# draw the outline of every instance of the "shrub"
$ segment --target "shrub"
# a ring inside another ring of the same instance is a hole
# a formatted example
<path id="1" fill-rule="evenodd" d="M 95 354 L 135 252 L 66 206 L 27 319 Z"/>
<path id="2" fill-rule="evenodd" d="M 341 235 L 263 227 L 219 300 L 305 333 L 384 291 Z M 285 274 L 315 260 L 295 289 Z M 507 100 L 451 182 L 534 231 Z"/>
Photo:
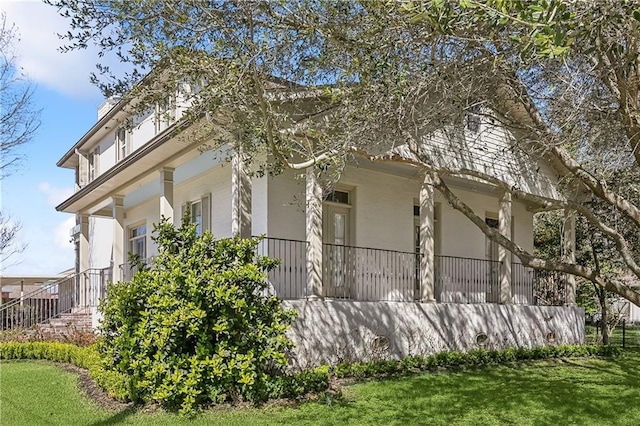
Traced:
<path id="1" fill-rule="evenodd" d="M 163 219 L 154 229 L 154 238 L 160 251 L 149 268 L 142 268 L 130 282 L 110 285 L 106 299 L 100 308 L 103 314 L 99 351 L 107 371 L 119 373 L 115 381 L 126 380 L 126 385 L 119 384 L 117 388 L 126 388 L 133 401 L 155 402 L 169 409 L 179 409 L 184 414 L 205 403 L 243 400 L 258 401 L 266 399 L 273 389 L 272 382 L 283 375 L 287 362 L 284 354 L 293 346 L 285 334 L 294 317 L 294 312 L 284 310 L 276 297 L 266 295 L 266 273 L 278 264 L 274 260 L 256 255 L 257 239 L 242 240 L 238 238 L 217 240 L 208 232 L 197 238 L 194 225 L 177 228 Z"/>

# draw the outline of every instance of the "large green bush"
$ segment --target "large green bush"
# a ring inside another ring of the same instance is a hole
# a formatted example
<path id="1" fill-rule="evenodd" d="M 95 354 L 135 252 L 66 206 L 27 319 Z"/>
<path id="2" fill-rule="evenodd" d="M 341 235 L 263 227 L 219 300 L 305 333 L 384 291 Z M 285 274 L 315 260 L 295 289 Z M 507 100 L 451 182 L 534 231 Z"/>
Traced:
<path id="1" fill-rule="evenodd" d="M 205 403 L 243 400 L 256 401 L 266 399 L 288 365 L 284 354 L 293 346 L 285 334 L 294 317 L 293 311 L 284 310 L 277 298 L 265 294 L 267 272 L 277 264 L 275 260 L 255 255 L 259 239 L 242 240 L 238 238 L 217 240 L 208 232 L 198 238 L 193 225 L 176 228 L 165 220 L 154 228 L 154 238 L 160 250 L 151 266 L 136 273 L 130 282 L 120 282 L 110 286 L 107 298 L 100 308 L 104 316 L 101 327 L 102 336 L 98 347 L 106 369 L 128 376 L 129 395 L 133 401 L 156 402 L 167 408 L 188 412 Z"/>

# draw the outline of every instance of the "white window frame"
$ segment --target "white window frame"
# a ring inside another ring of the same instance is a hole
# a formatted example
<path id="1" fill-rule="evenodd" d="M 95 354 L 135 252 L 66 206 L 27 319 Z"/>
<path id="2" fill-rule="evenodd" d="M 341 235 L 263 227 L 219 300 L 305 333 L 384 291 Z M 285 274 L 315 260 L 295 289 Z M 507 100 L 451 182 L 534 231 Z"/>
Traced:
<path id="1" fill-rule="evenodd" d="M 130 153 L 130 133 L 123 125 L 116 130 L 115 138 L 116 152 L 116 161 L 120 161 L 127 157 Z"/>
<path id="2" fill-rule="evenodd" d="M 182 218 L 188 209 L 191 224 L 196 223 L 199 227 L 196 228 L 196 234 L 199 236 L 203 235 L 205 231 L 211 231 L 211 194 L 205 194 L 200 198 L 192 200 L 182 205 Z M 193 209 L 195 205 L 200 205 L 200 212 L 201 222 L 198 224 L 194 221 Z"/>
<path id="3" fill-rule="evenodd" d="M 135 254 L 139 255 L 141 259 L 146 259 L 147 255 L 147 229 L 146 222 L 143 222 L 127 227 L 127 234 L 128 254 L 130 255 Z M 142 253 L 136 253 L 133 247 L 137 247 L 137 242 L 142 240 Z M 144 233 L 134 235 L 134 232 L 141 229 L 144 230 Z"/>
<path id="4" fill-rule="evenodd" d="M 98 146 L 90 151 L 88 155 L 88 182 L 93 181 L 99 174 L 99 169 L 100 147 Z"/>
<path id="5" fill-rule="evenodd" d="M 480 113 L 481 111 L 479 105 L 472 105 L 468 110 L 466 116 L 466 121 L 465 126 L 467 130 L 473 133 L 479 133 L 481 129 L 482 122 Z"/>
<path id="6" fill-rule="evenodd" d="M 162 101 L 157 103 L 155 109 L 155 127 L 156 135 L 169 127 L 175 122 L 176 116 L 176 96 L 173 95 Z"/>

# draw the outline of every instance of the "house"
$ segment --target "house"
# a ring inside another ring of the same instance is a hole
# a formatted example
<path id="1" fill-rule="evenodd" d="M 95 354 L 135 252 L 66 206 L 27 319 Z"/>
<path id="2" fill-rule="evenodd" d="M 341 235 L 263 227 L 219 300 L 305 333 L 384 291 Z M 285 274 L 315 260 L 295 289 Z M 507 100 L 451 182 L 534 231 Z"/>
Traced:
<path id="1" fill-rule="evenodd" d="M 60 158 L 58 166 L 75 170 L 76 192 L 56 208 L 76 215 L 78 221 L 72 233 L 76 245 L 77 271 L 109 271 L 114 278 L 129 279 L 128 253 L 150 259 L 157 251 L 150 237 L 153 226 L 163 215 L 177 224 L 187 209 L 199 233 L 209 229 L 217 237 L 265 235 L 259 252 L 282 259 L 280 266 L 268 275 L 273 292 L 300 312 L 291 332 L 298 347 L 298 364 L 371 356 L 379 352 L 395 356 L 420 351 L 584 342 L 584 312 L 575 306 L 575 283 L 568 277 L 563 306 L 546 306 L 536 286 L 535 271 L 516 262 L 508 251 L 487 239 L 476 226 L 447 204 L 420 169 L 405 162 L 375 162 L 359 155 L 347 166 L 336 184 L 324 188 L 314 169 L 288 170 L 275 176 L 253 174 L 243 154 L 229 145 L 202 151 L 202 141 L 179 137 L 190 129 L 180 129 L 180 116 L 189 106 L 178 97 L 169 103 L 133 117 L 122 100 L 110 98 L 99 108 L 97 123 Z M 508 148 L 514 137 L 498 126 L 473 115 L 452 144 L 444 134 L 424 138 L 424 146 L 437 161 L 489 173 L 532 194 L 556 199 L 562 196 L 556 189 L 558 174 L 544 159 L 535 164 Z M 446 181 L 459 198 L 484 215 L 486 222 L 527 250 L 533 250 L 533 216 L 542 206 L 511 199 L 496 188 L 473 178 L 452 177 Z M 78 284 L 77 309 L 89 308 L 97 321 L 95 303 L 103 294 L 105 283 L 85 280 Z M 566 253 L 571 256 L 574 247 L 573 218 L 568 214 L 565 229 Z M 401 147 L 392 153 L 396 156 L 407 155 Z"/>

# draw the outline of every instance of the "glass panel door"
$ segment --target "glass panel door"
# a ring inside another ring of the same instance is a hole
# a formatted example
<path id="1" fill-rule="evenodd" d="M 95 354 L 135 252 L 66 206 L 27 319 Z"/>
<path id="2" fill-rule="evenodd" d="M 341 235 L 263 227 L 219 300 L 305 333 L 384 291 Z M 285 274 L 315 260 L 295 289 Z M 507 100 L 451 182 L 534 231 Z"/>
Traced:
<path id="1" fill-rule="evenodd" d="M 323 255 L 324 271 L 323 278 L 325 291 L 325 295 L 329 297 L 346 298 L 350 297 L 350 263 L 349 230 L 349 208 L 331 205 L 325 205 L 323 217 L 323 232 L 325 245 Z"/>

